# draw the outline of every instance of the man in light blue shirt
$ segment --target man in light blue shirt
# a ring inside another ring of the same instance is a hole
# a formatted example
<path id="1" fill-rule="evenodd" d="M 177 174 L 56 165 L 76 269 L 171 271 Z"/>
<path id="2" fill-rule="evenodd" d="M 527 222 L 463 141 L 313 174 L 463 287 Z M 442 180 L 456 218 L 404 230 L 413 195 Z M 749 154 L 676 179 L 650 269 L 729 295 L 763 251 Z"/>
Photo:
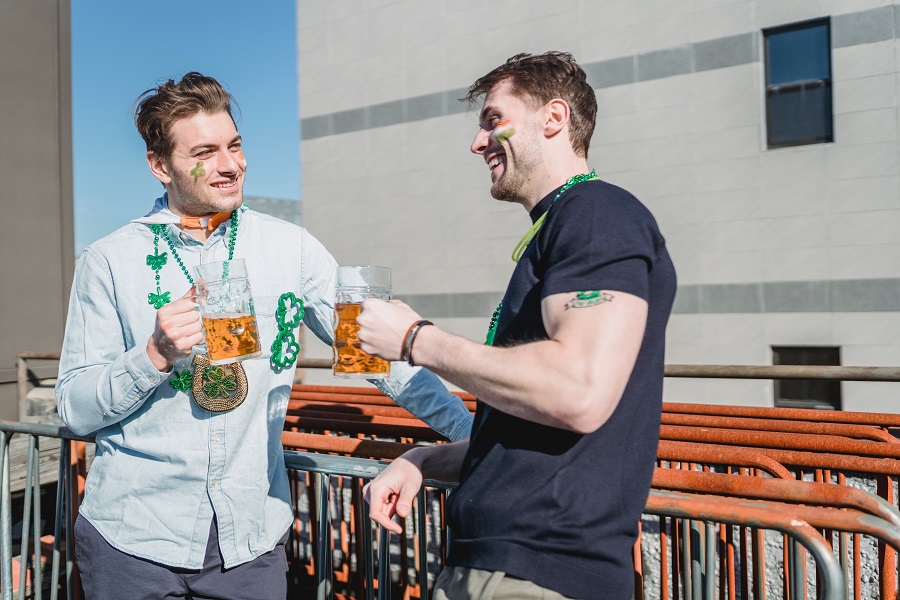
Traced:
<path id="1" fill-rule="evenodd" d="M 60 416 L 76 434 L 96 432 L 97 452 L 86 482 L 85 496 L 76 525 L 77 557 L 87 597 L 96 599 L 201 597 L 258 600 L 285 598 L 287 565 L 283 548 L 293 516 L 280 438 L 295 368 L 292 344 L 303 305 L 303 322 L 322 341 L 331 344 L 335 260 L 304 228 L 250 210 L 241 204 L 246 162 L 231 111 L 231 96 L 213 79 L 191 72 L 179 82 L 170 81 L 141 95 L 134 120 L 146 143 L 149 169 L 167 190 L 149 213 L 88 247 L 80 258 L 73 285 L 57 388 Z M 213 367 L 192 359 L 192 349 L 204 339 L 194 299 L 194 269 L 199 263 L 245 259 L 263 348 L 274 353 L 239 363 L 247 384 L 245 397 L 231 386 L 211 387 Z M 391 378 L 378 383 L 381 390 L 452 441 L 468 437 L 472 415 L 430 372 L 394 363 Z M 198 404 L 197 388 L 231 403 L 225 412 L 210 412 Z"/>

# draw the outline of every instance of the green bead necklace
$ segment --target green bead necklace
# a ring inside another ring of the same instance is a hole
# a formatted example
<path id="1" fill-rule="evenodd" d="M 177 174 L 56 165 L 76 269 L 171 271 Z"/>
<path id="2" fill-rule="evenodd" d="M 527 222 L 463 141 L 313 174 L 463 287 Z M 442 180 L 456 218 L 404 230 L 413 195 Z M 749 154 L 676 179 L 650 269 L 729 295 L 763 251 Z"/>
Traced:
<path id="1" fill-rule="evenodd" d="M 154 235 L 154 254 L 146 256 L 146 264 L 155 271 L 156 293 L 148 293 L 148 303 L 154 306 L 157 310 L 171 301 L 171 295 L 169 291 L 162 292 L 160 285 L 160 270 L 167 262 L 167 252 L 159 253 L 159 241 L 161 236 L 165 240 L 173 256 L 187 279 L 192 286 L 196 283 L 175 248 L 169 235 L 166 224 L 153 224 L 149 226 Z M 228 259 L 223 266 L 223 280 L 228 278 L 229 263 L 233 258 L 234 250 L 239 223 L 239 210 L 233 210 L 231 218 L 231 226 L 227 243 L 228 253 Z"/>
<path id="2" fill-rule="evenodd" d="M 533 225 L 520 240 L 514 249 L 512 255 L 512 260 L 517 263 L 527 247 L 540 230 L 549 211 L 549 206 L 548 210 L 537 219 Z M 580 174 L 572 177 L 568 179 L 550 203 L 550 207 L 559 199 L 562 194 L 572 187 L 580 183 L 598 178 L 594 169 L 588 173 Z M 497 325 L 502 307 L 502 300 L 491 317 L 485 343 L 487 345 L 492 346 L 495 338 Z"/>
<path id="3" fill-rule="evenodd" d="M 533 225 L 526 233 L 515 247 L 512 254 L 512 260 L 517 263 L 532 239 L 534 238 L 542 226 L 548 212 L 549 212 L 549 208 Z M 568 179 L 550 203 L 551 207 L 557 201 L 562 194 L 572 187 L 585 181 L 596 179 L 597 177 L 595 170 L 593 170 L 589 173 L 574 176 Z"/>
<path id="4" fill-rule="evenodd" d="M 241 403 L 246 396 L 246 378 L 240 365 L 236 365 L 225 368 L 217 366 L 209 368 L 208 362 L 192 376 L 189 368 L 179 371 L 175 369 L 169 383 L 174 389 L 186 392 L 194 387 L 195 393 L 195 401 L 203 407 L 214 412 L 233 408 Z M 162 237 L 183 273 L 192 286 L 196 283 L 174 246 L 168 231 L 166 224 L 151 224 L 150 228 L 154 235 L 154 253 L 146 256 L 146 263 L 154 272 L 157 293 L 149 292 L 148 303 L 158 310 L 172 301 L 170 291 L 161 292 L 160 271 L 167 262 L 168 252 L 159 253 L 159 242 Z M 227 243 L 228 259 L 223 266 L 223 280 L 228 278 L 229 264 L 233 257 L 239 223 L 239 210 L 233 210 L 231 217 L 231 226 Z M 208 396 L 201 401 L 196 397 L 197 385 Z M 230 393 L 240 387 L 240 393 L 234 396 Z M 198 374 L 200 379 L 195 387 L 194 379 Z M 232 385 L 232 379 L 241 383 Z"/>

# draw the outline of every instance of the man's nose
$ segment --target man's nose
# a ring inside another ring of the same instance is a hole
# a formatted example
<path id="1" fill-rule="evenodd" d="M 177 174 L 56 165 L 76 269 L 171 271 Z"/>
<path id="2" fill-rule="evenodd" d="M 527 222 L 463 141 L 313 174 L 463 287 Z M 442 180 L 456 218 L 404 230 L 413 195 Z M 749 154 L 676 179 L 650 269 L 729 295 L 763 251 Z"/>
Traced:
<path id="1" fill-rule="evenodd" d="M 477 154 L 483 154 L 489 145 L 490 135 L 488 131 L 483 128 L 480 128 L 474 139 L 470 149 L 471 152 Z"/>
<path id="2" fill-rule="evenodd" d="M 242 165 L 236 154 L 230 151 L 226 151 L 220 155 L 218 167 L 221 172 L 233 173 L 239 171 Z"/>

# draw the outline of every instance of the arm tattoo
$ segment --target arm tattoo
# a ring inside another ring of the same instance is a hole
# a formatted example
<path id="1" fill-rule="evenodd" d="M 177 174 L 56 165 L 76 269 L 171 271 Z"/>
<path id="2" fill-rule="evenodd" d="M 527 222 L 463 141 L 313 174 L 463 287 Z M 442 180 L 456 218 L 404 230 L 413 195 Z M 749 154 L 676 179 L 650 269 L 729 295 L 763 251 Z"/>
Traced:
<path id="1" fill-rule="evenodd" d="M 566 303 L 565 309 L 586 307 L 601 304 L 607 302 L 611 302 L 614 298 L 612 295 L 599 290 L 589 291 L 578 291 L 575 298 Z"/>

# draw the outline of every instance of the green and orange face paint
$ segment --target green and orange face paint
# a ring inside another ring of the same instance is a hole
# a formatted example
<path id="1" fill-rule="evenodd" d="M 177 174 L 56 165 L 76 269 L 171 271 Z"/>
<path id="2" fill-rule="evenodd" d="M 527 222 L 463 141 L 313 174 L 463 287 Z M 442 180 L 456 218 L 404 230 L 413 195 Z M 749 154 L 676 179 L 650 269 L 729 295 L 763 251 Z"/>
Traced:
<path id="1" fill-rule="evenodd" d="M 510 120 L 504 120 L 497 124 L 491 133 L 491 138 L 495 140 L 496 142 L 501 144 L 509 141 L 509 140 L 516 132 L 515 128 L 512 127 Z"/>

